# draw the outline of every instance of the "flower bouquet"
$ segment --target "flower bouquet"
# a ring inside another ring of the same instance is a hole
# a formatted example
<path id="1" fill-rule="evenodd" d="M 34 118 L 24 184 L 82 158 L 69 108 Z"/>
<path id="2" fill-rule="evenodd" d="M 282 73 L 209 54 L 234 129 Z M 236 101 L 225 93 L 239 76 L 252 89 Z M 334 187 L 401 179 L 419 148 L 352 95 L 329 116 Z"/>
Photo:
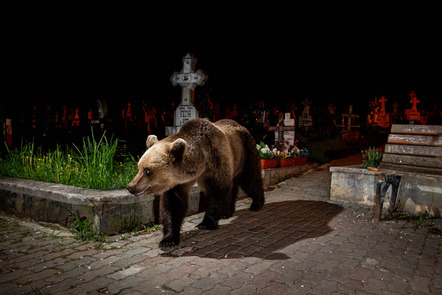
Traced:
<path id="1" fill-rule="evenodd" d="M 298 166 L 306 164 L 307 160 L 308 152 L 308 150 L 304 147 L 300 149 L 298 147 L 297 159 L 295 165 Z"/>
<path id="2" fill-rule="evenodd" d="M 278 144 L 276 148 L 273 151 L 276 156 L 279 160 L 279 166 L 284 167 L 304 165 L 307 159 L 308 151 L 306 148 L 298 148 L 296 144 L 296 140 L 295 145 L 289 146 L 288 143 L 282 143 Z"/>
<path id="3" fill-rule="evenodd" d="M 264 169 L 274 168 L 277 166 L 277 162 L 278 160 L 273 152 L 268 146 L 268 145 L 261 141 L 259 145 L 258 143 L 256 146 L 260 155 L 261 161 L 261 168 Z"/>
<path id="4" fill-rule="evenodd" d="M 283 150 L 282 151 L 278 151 L 279 159 L 279 166 L 282 167 L 287 167 L 294 166 L 295 164 L 297 151 L 297 147 L 295 146 L 291 146 L 285 145 Z"/>

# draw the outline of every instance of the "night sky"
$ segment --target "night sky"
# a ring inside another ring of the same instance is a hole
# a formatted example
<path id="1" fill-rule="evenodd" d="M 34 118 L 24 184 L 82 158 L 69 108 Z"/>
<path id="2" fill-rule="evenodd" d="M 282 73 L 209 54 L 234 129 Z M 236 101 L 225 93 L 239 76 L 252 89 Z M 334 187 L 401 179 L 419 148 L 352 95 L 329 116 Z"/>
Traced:
<path id="1" fill-rule="evenodd" d="M 35 28 L 31 26 L 17 34 L 11 34 L 7 44 L 6 84 L 9 94 L 2 97 L 8 112 L 16 108 L 47 101 L 58 103 L 84 103 L 98 98 L 117 103 L 133 100 L 167 104 L 172 100 L 179 101 L 180 93 L 179 86 L 174 87 L 169 80 L 173 73 L 181 70 L 183 56 L 189 52 L 197 58 L 196 68 L 204 70 L 210 76 L 205 85 L 212 90 L 212 99 L 228 105 L 235 103 L 247 105 L 260 98 L 268 106 L 275 104 L 284 105 L 291 100 L 298 104 L 307 96 L 316 104 L 334 103 L 342 108 L 351 103 L 361 108 L 367 108 L 369 100 L 385 95 L 392 105 L 394 101 L 408 108 L 410 91 L 414 91 L 422 103 L 428 105 L 442 100 L 440 86 L 442 79 L 440 34 L 435 36 L 435 22 L 413 22 L 405 15 L 398 21 L 390 21 L 385 27 L 379 24 L 389 19 L 380 17 L 364 19 L 363 26 L 353 23 L 358 16 L 346 21 L 323 23 L 314 26 L 304 23 L 280 26 L 263 23 L 256 25 L 250 24 L 234 29 L 226 29 L 220 24 L 215 28 L 208 24 L 198 23 L 204 30 L 181 34 L 171 28 L 160 32 L 151 27 L 141 30 L 119 29 L 115 26 L 86 28 L 69 27 L 61 29 L 50 23 Z"/>

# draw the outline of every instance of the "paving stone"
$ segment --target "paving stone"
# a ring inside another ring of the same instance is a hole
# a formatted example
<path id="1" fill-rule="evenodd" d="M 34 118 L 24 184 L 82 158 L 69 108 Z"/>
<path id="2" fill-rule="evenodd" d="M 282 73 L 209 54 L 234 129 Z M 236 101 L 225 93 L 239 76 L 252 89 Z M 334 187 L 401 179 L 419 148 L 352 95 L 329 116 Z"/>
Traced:
<path id="1" fill-rule="evenodd" d="M 258 290 L 259 291 L 255 294 L 266 295 L 283 294 L 287 291 L 288 287 L 287 285 L 277 282 L 270 282 L 269 284 L 262 288 Z"/>
<path id="2" fill-rule="evenodd" d="M 139 277 L 129 275 L 124 278 L 124 279 L 117 281 L 113 281 L 107 285 L 107 291 L 111 294 L 118 294 L 121 290 L 129 288 L 136 285 L 144 279 Z"/>
<path id="3" fill-rule="evenodd" d="M 223 274 L 214 273 L 209 276 L 201 279 L 194 283 L 193 285 L 196 287 L 201 289 L 205 291 L 212 289 L 213 286 L 219 284 L 221 284 L 226 280 L 227 276 Z"/>
<path id="4" fill-rule="evenodd" d="M 241 286 L 241 287 L 230 292 L 230 295 L 241 295 L 256 294 L 259 288 L 259 286 L 249 284 L 245 284 Z M 275 294 L 274 292 L 273 294 Z"/>
<path id="5" fill-rule="evenodd" d="M 167 291 L 174 292 L 174 291 L 168 288 L 167 289 L 167 284 L 172 281 L 171 280 L 161 275 L 157 275 L 148 277 L 143 276 L 141 272 L 139 274 L 135 276 L 141 278 L 141 279 L 137 284 L 137 285 L 131 287 L 131 289 L 138 292 L 142 292 L 144 294 L 148 293 L 149 294 L 157 294 L 155 293 L 161 294 L 166 293 L 167 295 Z"/>

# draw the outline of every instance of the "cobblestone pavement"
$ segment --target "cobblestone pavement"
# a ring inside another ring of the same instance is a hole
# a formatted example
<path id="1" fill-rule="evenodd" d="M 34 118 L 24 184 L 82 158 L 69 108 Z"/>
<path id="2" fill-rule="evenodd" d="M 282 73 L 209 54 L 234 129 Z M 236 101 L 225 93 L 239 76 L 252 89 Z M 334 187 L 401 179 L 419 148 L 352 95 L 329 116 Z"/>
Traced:
<path id="1" fill-rule="evenodd" d="M 214 231 L 198 230 L 193 228 L 202 218 L 202 213 L 188 217 L 183 227 L 182 242 L 180 247 L 166 253 L 157 247 L 162 236 L 161 232 L 130 234 L 108 237 L 106 242 L 81 243 L 62 230 L 54 229 L 4 216 L 0 217 L 0 294 L 252 294 L 442 294 L 441 219 L 429 219 L 410 221 L 403 220 L 372 222 L 373 209 L 328 202 L 328 193 L 330 182 L 329 166 L 353 164 L 361 160 L 356 155 L 317 168 L 302 175 L 287 180 L 266 193 L 266 204 L 261 212 L 248 212 L 249 199 L 238 201 L 237 211 L 232 218 L 222 221 L 219 229 Z"/>

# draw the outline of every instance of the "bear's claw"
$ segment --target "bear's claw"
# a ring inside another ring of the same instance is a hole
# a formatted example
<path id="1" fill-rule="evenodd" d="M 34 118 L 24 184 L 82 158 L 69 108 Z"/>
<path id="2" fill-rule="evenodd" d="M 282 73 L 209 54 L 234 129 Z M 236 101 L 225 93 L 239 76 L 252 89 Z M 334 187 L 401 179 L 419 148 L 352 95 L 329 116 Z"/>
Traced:
<path id="1" fill-rule="evenodd" d="M 176 241 L 171 239 L 164 239 L 159 243 L 159 247 L 162 248 L 169 248 L 173 247 L 178 246 L 179 242 L 180 241 Z"/>

